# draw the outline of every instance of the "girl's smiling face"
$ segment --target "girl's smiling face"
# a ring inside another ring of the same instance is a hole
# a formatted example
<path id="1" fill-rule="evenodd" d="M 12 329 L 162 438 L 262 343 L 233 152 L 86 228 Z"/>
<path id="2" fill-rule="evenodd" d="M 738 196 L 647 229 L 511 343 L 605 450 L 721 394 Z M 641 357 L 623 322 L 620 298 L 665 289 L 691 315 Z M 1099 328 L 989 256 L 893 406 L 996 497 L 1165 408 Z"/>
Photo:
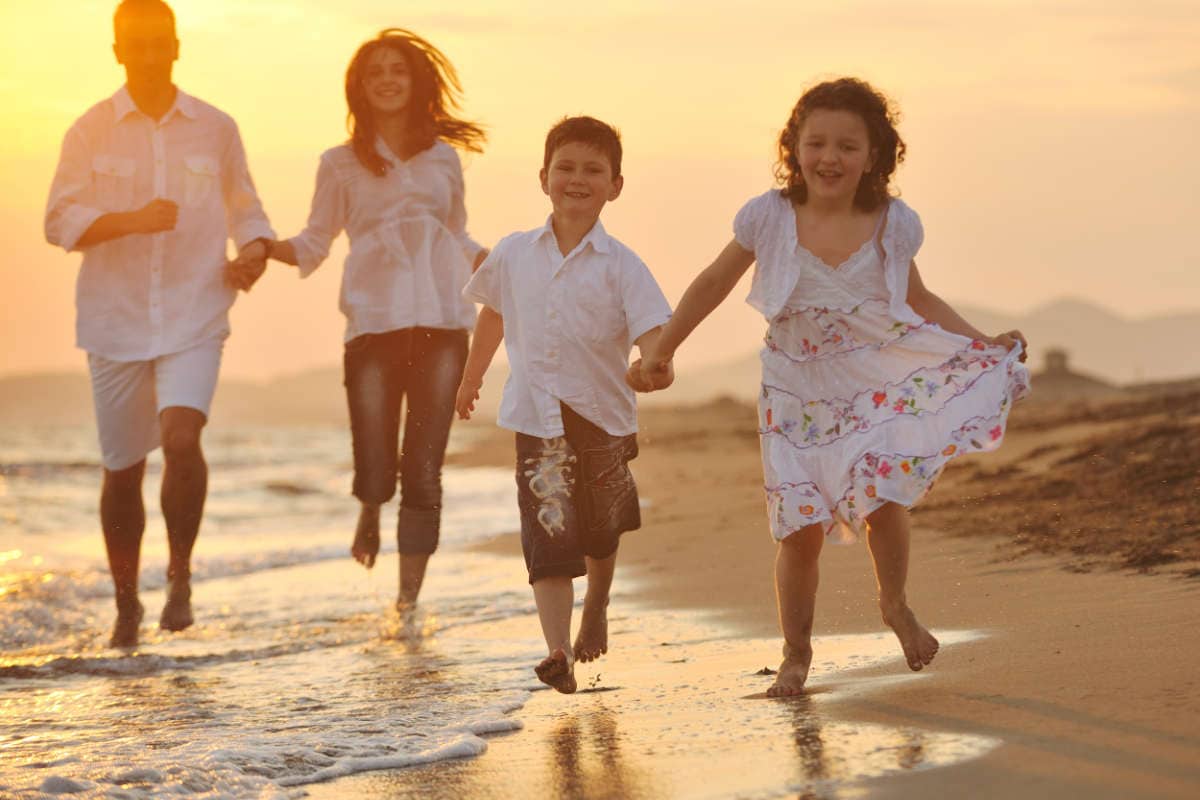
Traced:
<path id="1" fill-rule="evenodd" d="M 798 136 L 798 160 L 809 198 L 827 201 L 852 201 L 862 176 L 872 168 L 874 158 L 867 125 L 859 115 L 851 111 L 817 108 L 808 114 Z"/>
<path id="2" fill-rule="evenodd" d="M 373 112 L 378 115 L 386 115 L 398 113 L 404 110 L 408 104 L 412 93 L 412 77 L 407 60 L 401 52 L 391 47 L 379 47 L 369 58 L 363 73 L 362 84 L 366 98 Z"/>

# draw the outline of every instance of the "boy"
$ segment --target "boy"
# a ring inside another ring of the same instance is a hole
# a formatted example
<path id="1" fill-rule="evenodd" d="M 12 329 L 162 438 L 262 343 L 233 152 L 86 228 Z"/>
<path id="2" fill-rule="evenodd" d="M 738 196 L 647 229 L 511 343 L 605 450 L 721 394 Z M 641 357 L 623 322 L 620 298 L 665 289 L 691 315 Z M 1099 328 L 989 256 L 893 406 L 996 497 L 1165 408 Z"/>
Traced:
<path id="1" fill-rule="evenodd" d="M 504 390 L 497 424 L 516 432 L 517 477 L 522 546 L 549 655 L 534 669 L 540 680 L 563 693 L 575 692 L 574 661 L 592 661 L 607 651 L 607 606 L 620 534 L 641 527 L 637 493 L 627 462 L 637 456 L 635 395 L 624 379 L 632 345 L 650 349 L 670 315 L 669 305 L 646 266 L 633 252 L 607 234 L 598 219 L 606 202 L 617 199 L 623 186 L 620 136 L 611 126 L 590 117 L 563 118 L 547 135 L 540 181 L 553 206 L 552 215 L 541 228 L 508 236 L 497 245 L 464 289 L 464 297 L 483 304 L 455 404 L 459 415 L 467 420 L 479 395 L 483 375 L 503 338 L 512 370 Z M 572 579 L 584 574 L 589 578 L 580 627 L 574 646 L 570 645 L 570 623 L 574 599 Z M 674 373 L 656 374 L 656 389 L 670 385 Z"/>

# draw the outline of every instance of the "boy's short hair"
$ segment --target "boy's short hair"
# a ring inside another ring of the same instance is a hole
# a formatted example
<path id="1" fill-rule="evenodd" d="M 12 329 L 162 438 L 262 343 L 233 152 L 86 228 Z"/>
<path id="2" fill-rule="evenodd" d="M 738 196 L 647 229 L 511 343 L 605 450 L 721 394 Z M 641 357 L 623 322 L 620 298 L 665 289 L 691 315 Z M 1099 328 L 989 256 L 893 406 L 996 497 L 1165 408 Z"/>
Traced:
<path id="1" fill-rule="evenodd" d="M 548 169 L 555 151 L 566 144 L 573 143 L 580 143 L 590 146 L 608 158 L 614 179 L 621 176 L 622 147 L 619 132 L 612 126 L 590 116 L 578 116 L 576 117 L 565 117 L 552 127 L 546 136 L 543 168 Z"/>
<path id="2" fill-rule="evenodd" d="M 114 35 L 119 35 L 120 26 L 130 17 L 148 15 L 157 15 L 169 20 L 173 30 L 175 26 L 175 18 L 172 8 L 163 0 L 121 0 L 114 13 L 113 21 Z"/>

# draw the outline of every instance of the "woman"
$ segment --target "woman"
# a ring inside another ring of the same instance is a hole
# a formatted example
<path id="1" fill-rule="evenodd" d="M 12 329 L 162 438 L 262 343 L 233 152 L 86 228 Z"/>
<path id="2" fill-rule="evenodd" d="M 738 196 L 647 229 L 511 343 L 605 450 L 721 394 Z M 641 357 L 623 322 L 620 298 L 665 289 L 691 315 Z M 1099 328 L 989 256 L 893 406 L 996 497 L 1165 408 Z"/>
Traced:
<path id="1" fill-rule="evenodd" d="M 340 307 L 346 318 L 344 370 L 351 425 L 355 468 L 353 493 L 362 506 L 351 551 L 355 559 L 371 569 L 379 550 L 380 507 L 394 495 L 399 472 L 401 495 L 397 534 L 400 563 L 399 611 L 415 604 L 429 559 L 438 544 L 442 490 L 440 476 L 453 413 L 454 399 L 468 349 L 468 331 L 474 324 L 474 307 L 460 297 L 462 286 L 488 253 L 467 235 L 462 170 L 455 147 L 480 153 L 485 137 L 480 126 L 453 116 L 462 90 L 452 64 L 434 46 L 407 30 L 389 28 L 358 48 L 345 76 L 350 141 L 322 153 L 308 225 L 298 236 L 274 243 L 270 257 L 298 267 L 305 278 L 326 259 L 332 241 L 345 229 L 351 243 L 341 286 Z M 401 406 L 406 401 L 402 456 L 398 456 Z"/>

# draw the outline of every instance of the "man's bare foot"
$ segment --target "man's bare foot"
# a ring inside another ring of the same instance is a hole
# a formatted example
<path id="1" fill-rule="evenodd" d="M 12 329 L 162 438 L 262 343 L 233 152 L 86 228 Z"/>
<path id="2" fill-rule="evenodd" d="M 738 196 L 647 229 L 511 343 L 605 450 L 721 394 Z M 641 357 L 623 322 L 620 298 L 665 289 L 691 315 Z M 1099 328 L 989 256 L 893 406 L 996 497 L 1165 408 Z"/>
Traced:
<path id="1" fill-rule="evenodd" d="M 812 661 L 812 650 L 810 644 L 804 647 L 792 646 L 785 642 L 783 647 L 784 659 L 779 668 L 775 682 L 767 691 L 767 697 L 789 697 L 802 695 Z"/>
<path id="2" fill-rule="evenodd" d="M 881 604 L 883 620 L 896 634 L 902 647 L 909 668 L 914 671 L 919 671 L 931 662 L 939 649 L 939 642 L 927 629 L 920 624 L 911 610 L 905 603 L 891 608 Z"/>
<path id="3" fill-rule="evenodd" d="M 140 601 L 135 601 L 136 606 L 119 609 L 117 618 L 114 625 L 109 645 L 115 648 L 133 648 L 137 646 L 139 639 L 139 627 L 144 615 L 144 608 Z"/>
<path id="4" fill-rule="evenodd" d="M 159 624 L 160 628 L 170 631 L 181 631 L 189 627 L 194 623 L 194 619 L 190 601 L 191 593 L 189 578 L 176 578 L 169 581 L 167 589 L 167 600 L 162 611 Z"/>
<path id="5" fill-rule="evenodd" d="M 556 650 L 535 667 L 535 672 L 541 681 L 562 693 L 568 694 L 576 692 L 577 685 L 573 670 L 573 663 L 561 648 Z"/>
<path id="6" fill-rule="evenodd" d="M 591 605 L 585 600 L 584 607 L 582 611 L 580 627 L 574 644 L 573 651 L 575 660 L 581 662 L 589 662 L 597 659 L 607 652 L 607 599 L 603 604 L 597 603 Z"/>
<path id="7" fill-rule="evenodd" d="M 380 548 L 380 535 L 379 531 L 380 517 L 378 506 L 369 506 L 364 504 L 359 515 L 355 536 L 351 548 L 351 553 L 355 560 L 369 569 L 373 567 Z"/>

